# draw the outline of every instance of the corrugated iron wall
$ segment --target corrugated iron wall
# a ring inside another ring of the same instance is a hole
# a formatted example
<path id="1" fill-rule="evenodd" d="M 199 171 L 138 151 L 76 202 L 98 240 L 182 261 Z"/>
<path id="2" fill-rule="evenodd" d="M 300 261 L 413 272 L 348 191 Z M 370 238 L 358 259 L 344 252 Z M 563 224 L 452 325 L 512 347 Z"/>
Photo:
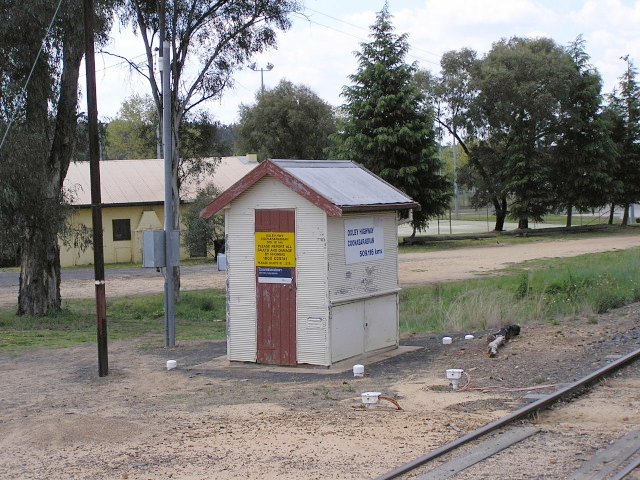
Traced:
<path id="1" fill-rule="evenodd" d="M 330 338 L 332 363 L 361 353 L 398 345 L 398 318 L 397 297 L 399 289 L 397 227 L 396 212 L 383 212 L 348 214 L 341 217 L 329 217 L 328 222 L 329 294 L 331 309 L 331 333 Z M 357 263 L 347 264 L 345 252 L 345 221 L 365 217 L 373 218 L 375 223 L 384 225 L 384 258 Z"/>
<path id="2" fill-rule="evenodd" d="M 328 222 L 329 244 L 328 252 L 329 260 L 329 296 L 331 304 L 353 299 L 370 297 L 397 291 L 399 287 L 398 282 L 398 262 L 397 258 L 398 250 L 396 214 L 393 210 L 392 212 L 347 214 L 342 217 L 329 217 Z M 346 264 L 345 255 L 345 220 L 362 217 L 370 217 L 383 219 L 384 225 L 384 259 L 351 264 Z"/>
<path id="3" fill-rule="evenodd" d="M 255 252 L 255 220 L 254 209 L 259 208 L 294 208 L 296 212 L 296 236 L 297 326 L 297 362 L 319 365 L 330 365 L 328 341 L 328 297 L 326 236 L 326 213 L 273 178 L 266 177 L 251 187 L 233 202 L 232 208 L 226 211 L 228 275 L 228 359 L 236 361 L 256 361 L 256 317 Z"/>

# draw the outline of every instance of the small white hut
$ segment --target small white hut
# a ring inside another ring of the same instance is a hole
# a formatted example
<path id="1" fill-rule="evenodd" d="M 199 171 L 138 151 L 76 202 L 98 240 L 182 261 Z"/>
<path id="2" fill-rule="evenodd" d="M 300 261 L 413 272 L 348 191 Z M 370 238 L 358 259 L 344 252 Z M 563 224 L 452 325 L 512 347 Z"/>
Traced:
<path id="1" fill-rule="evenodd" d="M 229 360 L 281 365 L 307 364 L 329 366 L 338 361 L 373 351 L 397 348 L 399 343 L 397 210 L 419 208 L 415 201 L 361 166 L 351 161 L 269 160 L 262 163 L 219 196 L 200 213 L 203 218 L 209 218 L 224 209 L 225 214 L 227 269 L 227 351 Z"/>

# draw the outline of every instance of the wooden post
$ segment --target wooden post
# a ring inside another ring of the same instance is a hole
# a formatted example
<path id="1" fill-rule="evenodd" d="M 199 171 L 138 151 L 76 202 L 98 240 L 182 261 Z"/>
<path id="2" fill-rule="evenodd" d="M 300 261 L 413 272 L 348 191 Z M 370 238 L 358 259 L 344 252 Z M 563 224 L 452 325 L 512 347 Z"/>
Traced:
<path id="1" fill-rule="evenodd" d="M 86 72 L 89 138 L 89 146 L 92 216 L 94 264 L 97 323 L 97 333 L 99 376 L 102 377 L 108 375 L 108 355 L 105 287 L 102 220 L 101 201 L 99 155 L 99 141 L 97 111 L 94 41 L 94 7 L 93 0 L 84 0 L 84 27 Z"/>

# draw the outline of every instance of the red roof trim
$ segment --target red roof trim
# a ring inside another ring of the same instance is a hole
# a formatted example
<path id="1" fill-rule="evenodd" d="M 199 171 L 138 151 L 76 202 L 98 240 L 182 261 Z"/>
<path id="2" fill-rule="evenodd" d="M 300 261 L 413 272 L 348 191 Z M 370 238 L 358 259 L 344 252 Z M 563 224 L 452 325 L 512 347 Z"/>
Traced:
<path id="1" fill-rule="evenodd" d="M 276 164 L 268 160 L 259 165 L 216 198 L 206 207 L 200 212 L 200 216 L 206 220 L 220 211 L 239 196 L 265 176 L 270 175 L 276 177 L 286 186 L 323 210 L 329 215 L 334 216 L 342 216 L 342 209 L 310 187 L 284 170 Z"/>

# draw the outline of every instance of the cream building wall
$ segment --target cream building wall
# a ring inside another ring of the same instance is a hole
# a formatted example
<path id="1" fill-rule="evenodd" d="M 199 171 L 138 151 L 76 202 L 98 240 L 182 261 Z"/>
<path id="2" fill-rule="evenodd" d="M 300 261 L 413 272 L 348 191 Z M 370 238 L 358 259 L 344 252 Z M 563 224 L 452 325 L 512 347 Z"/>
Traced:
<path id="1" fill-rule="evenodd" d="M 163 230 L 164 214 L 164 161 L 156 159 L 145 160 L 117 160 L 100 162 L 104 257 L 105 263 L 142 263 L 143 230 Z M 249 154 L 244 156 L 223 157 L 217 160 L 217 166 L 212 174 L 204 174 L 183 184 L 181 188 L 181 216 L 183 216 L 190 203 L 196 196 L 199 189 L 209 184 L 214 184 L 221 193 L 258 165 L 256 155 Z M 65 182 L 65 187 L 73 193 L 72 205 L 77 207 L 70 220 L 73 226 L 83 225 L 90 230 L 92 225 L 90 175 L 90 170 L 88 162 L 71 163 Z M 68 247 L 60 242 L 62 267 L 93 264 L 93 249 L 89 248 L 83 251 L 76 247 Z M 181 244 L 181 259 L 189 258 L 189 252 Z"/>
<path id="2" fill-rule="evenodd" d="M 102 207 L 103 222 L 103 238 L 104 258 L 105 264 L 124 263 L 142 263 L 143 234 L 144 230 L 162 230 L 164 226 L 164 210 L 163 205 L 148 205 L 141 206 Z M 89 265 L 93 264 L 93 248 L 90 247 L 83 251 L 78 248 L 67 247 L 60 241 L 60 250 L 61 266 L 65 267 Z M 74 226 L 82 225 L 91 229 L 92 219 L 91 208 L 80 208 L 71 215 L 70 223 Z M 130 231 L 130 238 L 119 240 L 114 235 L 114 221 L 129 221 Z M 189 258 L 189 251 L 181 245 L 181 259 Z M 188 205 L 181 205 L 181 214 L 183 214 Z"/>

